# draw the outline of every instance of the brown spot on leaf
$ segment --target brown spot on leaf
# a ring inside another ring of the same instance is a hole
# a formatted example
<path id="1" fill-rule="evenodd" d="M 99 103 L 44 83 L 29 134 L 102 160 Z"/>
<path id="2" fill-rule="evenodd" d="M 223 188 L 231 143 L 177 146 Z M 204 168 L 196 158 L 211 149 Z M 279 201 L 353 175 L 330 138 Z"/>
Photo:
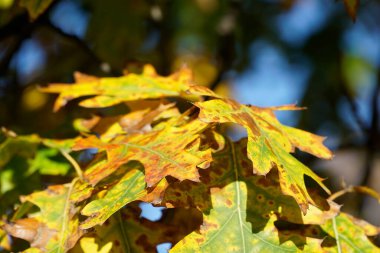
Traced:
<path id="1" fill-rule="evenodd" d="M 140 235 L 135 241 L 136 245 L 137 245 L 143 248 L 144 252 L 153 252 L 155 248 L 154 246 L 149 243 L 148 238 L 145 234 Z"/>
<path id="2" fill-rule="evenodd" d="M 290 190 L 295 194 L 299 194 L 299 191 L 294 184 L 291 184 L 290 186 Z"/>
<path id="3" fill-rule="evenodd" d="M 261 200 L 262 202 L 264 198 L 262 194 L 258 194 L 256 198 L 257 198 L 257 200 L 261 202 Z"/>

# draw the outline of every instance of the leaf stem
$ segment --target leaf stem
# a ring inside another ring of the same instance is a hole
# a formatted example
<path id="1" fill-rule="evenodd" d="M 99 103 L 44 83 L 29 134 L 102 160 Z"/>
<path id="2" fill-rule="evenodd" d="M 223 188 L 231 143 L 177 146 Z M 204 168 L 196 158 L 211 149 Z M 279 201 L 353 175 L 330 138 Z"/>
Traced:
<path id="1" fill-rule="evenodd" d="M 353 192 L 353 190 L 352 186 L 350 186 L 348 187 L 336 192 L 329 197 L 329 198 L 327 199 L 332 201 L 341 196 L 349 192 Z"/>
<path id="2" fill-rule="evenodd" d="M 71 156 L 65 151 L 61 149 L 60 150 L 61 154 L 71 163 L 75 170 L 80 180 L 83 181 L 83 173 L 79 165 L 75 160 L 75 159 L 71 158 L 73 157 Z"/>

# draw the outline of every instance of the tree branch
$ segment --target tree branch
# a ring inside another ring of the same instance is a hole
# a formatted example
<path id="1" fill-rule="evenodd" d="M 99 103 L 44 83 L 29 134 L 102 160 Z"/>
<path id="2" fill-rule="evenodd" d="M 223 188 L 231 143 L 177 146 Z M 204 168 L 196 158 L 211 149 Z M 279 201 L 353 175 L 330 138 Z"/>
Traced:
<path id="1" fill-rule="evenodd" d="M 53 32 L 66 39 L 67 39 L 74 44 L 86 54 L 90 59 L 98 64 L 100 69 L 103 70 L 100 65 L 106 62 L 104 61 L 97 56 L 93 50 L 89 47 L 87 43 L 75 35 L 67 33 L 58 27 L 53 24 L 50 20 L 44 20 L 46 21 L 42 24 Z M 110 66 L 110 69 L 109 73 L 114 76 L 118 76 L 122 73 L 121 72 L 114 69 Z"/>

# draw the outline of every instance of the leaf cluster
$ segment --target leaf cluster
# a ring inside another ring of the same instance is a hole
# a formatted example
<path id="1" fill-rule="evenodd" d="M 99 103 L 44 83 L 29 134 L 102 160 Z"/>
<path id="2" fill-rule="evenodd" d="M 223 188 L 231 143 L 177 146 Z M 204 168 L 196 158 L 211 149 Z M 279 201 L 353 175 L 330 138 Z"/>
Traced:
<path id="1" fill-rule="evenodd" d="M 193 84 L 190 70 L 185 68 L 167 77 L 159 76 L 151 65 L 146 65 L 141 74 L 127 73 L 119 78 L 99 78 L 76 73 L 75 84 L 53 84 L 40 89 L 45 92 L 59 94 L 53 110 L 58 110 L 72 100 L 87 108 L 106 108 L 121 104 L 128 108 L 128 113 L 115 115 L 94 115 L 90 118 L 78 119 L 73 123 L 80 133 L 76 138 L 65 140 L 46 139 L 35 135 L 19 136 L 9 131 L 4 131 L 0 148 L 1 172 L 1 212 L 0 245 L 4 250 L 31 252 L 154 252 L 158 244 L 170 242 L 173 246 L 170 252 L 353 252 L 380 252 L 369 238 L 379 233 L 379 229 L 340 211 L 340 207 L 328 197 L 330 192 L 319 176 L 292 155 L 297 149 L 323 159 L 332 159 L 332 153 L 323 144 L 324 138 L 280 123 L 275 116 L 275 111 L 303 109 L 292 105 L 264 108 L 241 104 L 233 100 L 218 95 L 205 87 Z M 166 208 L 158 221 L 151 221 L 141 217 L 139 205 L 142 201 Z M 236 142 L 231 141 L 223 132 L 224 123 L 235 123 L 247 129 L 248 137 Z M 48 186 L 29 188 L 32 176 L 37 179 L 48 176 Z M 22 185 L 12 185 L 10 178 L 22 177 Z M 306 178 L 316 183 L 308 185 Z"/>

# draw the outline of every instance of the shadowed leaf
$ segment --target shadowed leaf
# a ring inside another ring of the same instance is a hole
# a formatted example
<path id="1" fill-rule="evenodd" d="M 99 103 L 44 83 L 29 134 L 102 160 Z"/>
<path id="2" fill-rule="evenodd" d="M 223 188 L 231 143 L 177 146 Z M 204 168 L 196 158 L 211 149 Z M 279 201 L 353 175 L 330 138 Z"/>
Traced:
<path id="1" fill-rule="evenodd" d="M 295 252 L 298 247 L 309 247 L 314 250 L 320 249 L 321 238 L 304 238 L 305 241 L 310 241 L 311 245 L 295 245 L 291 242 L 280 243 L 278 232 L 273 223 L 277 218 L 301 224 L 307 223 L 312 224 L 322 224 L 327 220 L 335 216 L 338 211 L 333 204 L 330 211 L 322 211 L 315 207 L 311 208 L 307 215 L 303 216 L 296 202 L 289 196 L 284 196 L 281 191 L 275 171 L 271 171 L 266 177 L 252 174 L 252 164 L 246 156 L 246 140 L 238 143 L 228 143 L 223 151 L 214 154 L 214 160 L 212 166 L 201 173 L 201 183 L 184 182 L 169 186 L 166 192 L 164 201 L 174 206 L 195 206 L 204 212 L 204 220 L 200 233 L 194 232 L 174 247 L 173 252 L 192 252 L 199 248 L 200 252 L 251 252 L 252 248 L 260 252 L 288 251 Z M 212 196 L 208 199 L 208 194 Z M 227 242 L 222 244 L 219 242 Z"/>
<path id="2" fill-rule="evenodd" d="M 189 210 L 181 209 L 164 211 L 163 216 L 159 221 L 153 222 L 139 216 L 141 211 L 137 206 L 136 203 L 132 203 L 113 215 L 101 226 L 96 226 L 95 231 L 82 238 L 77 246 L 72 251 L 73 253 L 114 252 L 123 252 L 145 253 L 156 252 L 156 246 L 161 243 L 167 242 L 176 243 L 187 234 L 199 227 L 201 218 L 199 213 L 195 210 Z"/>
<path id="3" fill-rule="evenodd" d="M 266 223 L 270 214 L 275 213 L 278 218 L 294 223 L 303 224 L 322 224 L 327 220 L 335 216 L 339 211 L 339 206 L 333 202 L 329 202 L 326 209 L 330 206 L 329 210 L 323 211 L 312 205 L 309 206 L 309 210 L 306 215 L 302 215 L 298 205 L 292 197 L 283 195 L 281 190 L 277 171 L 273 170 L 265 176 L 260 176 L 252 174 L 252 162 L 246 157 L 246 140 L 243 139 L 237 143 L 228 142 L 224 150 L 213 154 L 213 162 L 210 168 L 201 172 L 201 183 L 187 181 L 171 183 L 165 192 L 165 196 L 163 202 L 168 207 L 195 207 L 202 211 L 207 213 L 212 207 L 210 200 L 210 196 L 215 190 L 235 181 L 236 176 L 233 171 L 237 170 L 239 179 L 245 182 L 248 188 L 248 212 L 250 212 L 249 220 L 254 224 L 254 230 L 259 231 Z M 229 200 L 227 204 L 232 202 Z"/>
<path id="4" fill-rule="evenodd" d="M 5 141 L 0 144 L 0 169 L 3 168 L 6 163 L 8 163 L 11 158 L 16 155 L 21 156 L 25 158 L 29 158 L 33 156 L 40 142 L 40 138 L 36 135 L 30 135 L 28 136 L 17 136 L 13 137 L 9 136 Z"/>

